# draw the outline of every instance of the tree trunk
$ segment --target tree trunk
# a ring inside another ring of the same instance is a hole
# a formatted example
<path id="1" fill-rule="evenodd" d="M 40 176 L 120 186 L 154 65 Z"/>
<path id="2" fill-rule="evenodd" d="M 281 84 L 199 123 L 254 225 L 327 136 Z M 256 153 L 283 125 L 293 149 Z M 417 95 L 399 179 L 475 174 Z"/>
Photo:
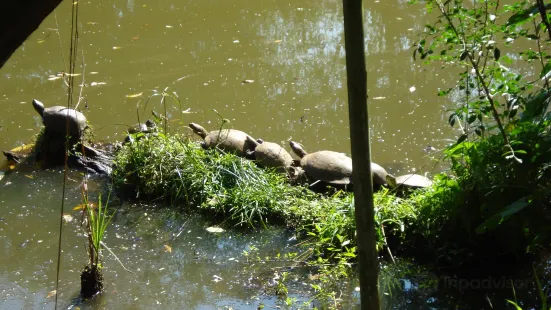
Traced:
<path id="1" fill-rule="evenodd" d="M 378 289 L 378 265 L 374 221 L 373 186 L 371 169 L 370 146 L 369 127 L 367 103 L 367 79 L 364 44 L 363 9 L 361 0 L 343 0 L 344 25 L 346 58 L 348 99 L 351 146 L 353 169 L 353 182 L 358 251 L 359 255 L 359 271 L 361 302 L 361 310 L 367 310 L 380 309 Z"/>

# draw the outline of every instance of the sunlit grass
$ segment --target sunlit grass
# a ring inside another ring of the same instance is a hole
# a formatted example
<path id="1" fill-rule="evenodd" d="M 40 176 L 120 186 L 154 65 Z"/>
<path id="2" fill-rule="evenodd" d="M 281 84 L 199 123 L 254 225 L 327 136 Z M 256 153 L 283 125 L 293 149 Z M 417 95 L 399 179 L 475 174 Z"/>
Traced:
<path id="1" fill-rule="evenodd" d="M 297 230 L 298 234 L 319 253 L 347 253 L 351 258 L 355 257 L 355 223 L 352 193 L 338 191 L 329 196 L 315 193 L 303 186 L 290 185 L 285 175 L 272 170 L 260 168 L 252 161 L 216 150 L 204 150 L 195 142 L 184 137 L 174 135 L 164 136 L 145 135 L 141 140 L 126 145 L 117 155 L 113 175 L 115 183 L 120 188 L 127 188 L 141 199 L 166 201 L 175 206 L 218 216 L 230 225 L 255 228 L 280 223 Z M 380 228 L 384 226 L 388 233 L 402 231 L 408 220 L 416 217 L 414 208 L 408 204 L 400 204 L 400 199 L 385 192 L 376 193 L 377 233 L 379 237 L 378 249 L 382 249 L 386 243 Z"/>

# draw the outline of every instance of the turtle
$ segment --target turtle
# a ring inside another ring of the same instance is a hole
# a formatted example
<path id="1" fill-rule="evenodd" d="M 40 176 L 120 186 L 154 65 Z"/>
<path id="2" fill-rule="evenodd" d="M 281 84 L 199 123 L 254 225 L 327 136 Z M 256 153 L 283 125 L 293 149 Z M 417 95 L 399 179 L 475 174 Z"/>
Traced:
<path id="1" fill-rule="evenodd" d="M 67 131 L 67 121 L 69 130 L 68 134 L 74 138 L 80 138 L 83 132 L 87 127 L 86 117 L 80 112 L 63 106 L 54 106 L 47 108 L 45 108 L 43 103 L 33 98 L 32 104 L 35 110 L 41 115 L 43 123 L 47 132 L 66 135 Z"/>
<path id="2" fill-rule="evenodd" d="M 155 123 L 150 119 L 149 119 L 144 123 L 138 123 L 128 129 L 127 131 L 129 134 L 144 133 L 150 133 L 156 131 L 157 127 Z"/>
<path id="3" fill-rule="evenodd" d="M 300 165 L 306 174 L 312 179 L 322 181 L 331 185 L 346 185 L 351 183 L 352 169 L 352 160 L 344 154 L 332 151 L 324 150 L 308 154 L 298 143 L 291 141 L 289 143 L 291 148 L 296 155 L 300 157 Z"/>
<path id="4" fill-rule="evenodd" d="M 386 175 L 386 181 L 391 188 L 403 187 L 411 189 L 426 188 L 432 185 L 432 181 L 426 177 L 421 175 L 415 174 L 409 174 L 403 175 L 396 177 L 390 174 Z"/>
<path id="5" fill-rule="evenodd" d="M 157 131 L 157 128 L 156 123 L 149 119 L 144 123 L 138 123 L 131 127 L 127 130 L 128 134 L 123 142 L 123 145 L 134 140 L 133 135 L 140 133 L 153 133 Z"/>
<path id="6" fill-rule="evenodd" d="M 206 148 L 218 147 L 227 152 L 232 152 L 239 156 L 246 157 L 253 159 L 250 151 L 254 150 L 254 146 L 247 140 L 248 134 L 242 131 L 233 129 L 225 129 L 208 132 L 201 126 L 195 123 L 190 123 L 189 126 L 192 130 L 204 140 L 201 144 L 203 148 L 208 149 Z"/>
<path id="7" fill-rule="evenodd" d="M 291 155 L 282 147 L 278 143 L 266 142 L 261 139 L 257 139 L 256 141 L 251 137 L 247 135 L 247 140 L 250 145 L 255 146 L 254 150 L 248 150 L 248 152 L 251 156 L 254 151 L 254 155 L 259 165 L 263 167 L 270 168 L 275 168 L 280 171 L 285 171 L 290 168 L 293 163 L 293 159 Z"/>
<path id="8" fill-rule="evenodd" d="M 371 169 L 373 181 L 373 184 L 379 186 L 383 186 L 387 185 L 387 176 L 388 174 L 386 170 L 381 166 L 377 164 L 372 162 L 371 165 Z"/>

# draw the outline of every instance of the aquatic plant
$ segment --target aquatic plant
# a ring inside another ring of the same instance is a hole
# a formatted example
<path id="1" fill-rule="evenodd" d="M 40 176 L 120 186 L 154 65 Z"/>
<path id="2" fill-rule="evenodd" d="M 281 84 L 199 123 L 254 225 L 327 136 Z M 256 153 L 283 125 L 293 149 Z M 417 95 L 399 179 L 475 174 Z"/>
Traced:
<path id="1" fill-rule="evenodd" d="M 97 206 L 89 202 L 86 186 L 84 186 L 82 192 L 83 206 L 83 221 L 84 229 L 88 242 L 87 250 L 89 258 L 89 264 L 86 266 L 81 274 L 81 295 L 84 297 L 90 297 L 103 291 L 103 283 L 102 266 L 101 262 L 103 245 L 102 241 L 105 235 L 105 231 L 113 217 L 114 213 L 108 214 L 107 209 L 108 203 L 102 204 L 101 195 L 99 196 Z M 110 201 L 108 196 L 107 201 Z"/>

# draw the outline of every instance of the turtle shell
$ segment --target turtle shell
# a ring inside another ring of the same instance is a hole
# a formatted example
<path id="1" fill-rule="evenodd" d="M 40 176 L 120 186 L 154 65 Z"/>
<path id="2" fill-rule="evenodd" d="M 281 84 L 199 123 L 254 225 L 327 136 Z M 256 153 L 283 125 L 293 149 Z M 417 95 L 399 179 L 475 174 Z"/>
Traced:
<path id="1" fill-rule="evenodd" d="M 148 128 L 146 124 L 144 123 L 138 123 L 128 129 L 128 133 L 131 134 L 133 134 L 143 132 L 147 132 L 148 130 Z"/>
<path id="2" fill-rule="evenodd" d="M 397 186 L 403 186 L 409 188 L 424 188 L 428 187 L 432 185 L 432 181 L 429 179 L 421 175 L 415 174 L 406 174 L 408 175 L 403 175 L 396 177 L 396 182 L 395 182 Z"/>
<path id="3" fill-rule="evenodd" d="M 314 179 L 326 182 L 332 184 L 351 184 L 352 168 L 352 160 L 344 154 L 332 151 L 319 151 L 314 153 L 306 154 L 300 161 L 301 166 L 307 175 Z"/>
<path id="4" fill-rule="evenodd" d="M 71 135 L 75 137 L 80 136 L 83 130 L 87 127 L 86 118 L 82 113 L 72 109 L 62 106 L 52 106 L 54 107 L 45 108 L 43 112 L 42 117 L 43 123 L 47 130 L 51 132 L 60 133 L 65 135 L 67 127 L 66 121 L 69 123 L 69 131 Z"/>
<path id="5" fill-rule="evenodd" d="M 386 170 L 381 166 L 377 164 L 372 162 L 371 164 L 371 168 L 373 180 L 373 183 L 377 185 L 387 185 L 387 183 L 386 178 L 388 174 Z"/>
<path id="6" fill-rule="evenodd" d="M 240 156 L 247 156 L 247 150 L 254 149 L 247 141 L 247 134 L 242 131 L 231 129 L 223 129 L 209 132 L 208 135 L 204 138 L 205 146 L 208 148 L 217 146 L 225 151 L 229 152 L 233 152 Z"/>
<path id="7" fill-rule="evenodd" d="M 255 156 L 257 161 L 259 165 L 264 167 L 281 168 L 285 169 L 291 166 L 293 159 L 291 155 L 282 147 L 278 144 L 270 142 L 261 142 L 255 149 Z"/>
<path id="8" fill-rule="evenodd" d="M 138 123 L 131 127 L 127 130 L 129 134 L 144 133 L 148 133 L 156 131 L 156 125 L 153 121 L 149 120 L 148 120 L 144 123 Z"/>

